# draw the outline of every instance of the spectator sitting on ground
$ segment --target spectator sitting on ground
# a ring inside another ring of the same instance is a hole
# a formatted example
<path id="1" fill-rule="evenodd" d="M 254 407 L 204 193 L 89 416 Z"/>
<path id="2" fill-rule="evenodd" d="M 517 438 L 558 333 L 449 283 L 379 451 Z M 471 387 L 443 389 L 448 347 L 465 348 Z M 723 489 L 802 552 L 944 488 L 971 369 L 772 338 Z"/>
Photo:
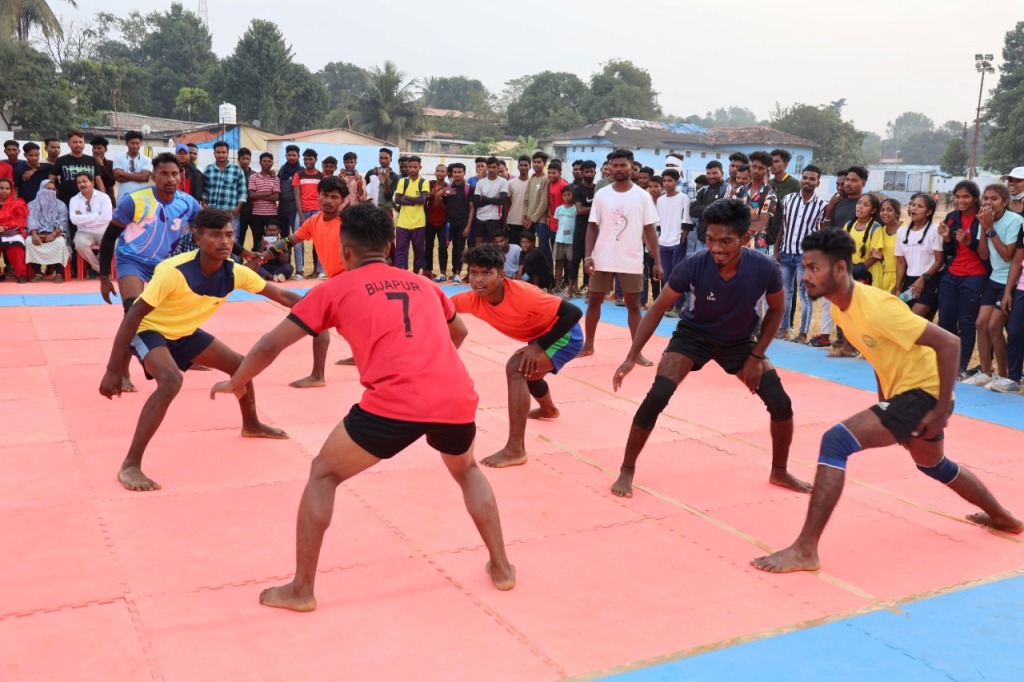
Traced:
<path id="1" fill-rule="evenodd" d="M 287 252 L 275 253 L 258 268 L 258 274 L 267 281 L 283 282 L 291 278 L 294 269 L 290 262 L 290 257 Z M 279 221 L 275 218 L 268 221 L 265 227 L 262 248 L 264 252 L 269 251 L 281 238 Z"/>

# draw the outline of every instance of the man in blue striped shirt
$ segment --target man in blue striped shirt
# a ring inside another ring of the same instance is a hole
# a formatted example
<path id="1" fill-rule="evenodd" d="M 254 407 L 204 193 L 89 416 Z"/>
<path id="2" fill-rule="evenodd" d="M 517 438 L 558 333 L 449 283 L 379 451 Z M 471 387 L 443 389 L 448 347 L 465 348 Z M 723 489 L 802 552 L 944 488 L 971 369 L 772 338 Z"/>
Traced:
<path id="1" fill-rule="evenodd" d="M 801 245 L 803 238 L 812 232 L 818 230 L 823 219 L 826 203 L 814 194 L 819 185 L 821 170 L 812 164 L 804 168 L 800 182 L 800 191 L 787 194 L 782 202 L 783 226 L 776 236 L 774 255 L 780 265 L 785 293 L 785 310 L 783 320 L 788 332 L 792 333 L 794 301 L 794 283 L 798 285 L 802 307 L 799 333 L 794 337 L 782 337 L 801 343 L 807 343 L 813 305 L 805 290 L 802 280 L 804 270 Z"/>

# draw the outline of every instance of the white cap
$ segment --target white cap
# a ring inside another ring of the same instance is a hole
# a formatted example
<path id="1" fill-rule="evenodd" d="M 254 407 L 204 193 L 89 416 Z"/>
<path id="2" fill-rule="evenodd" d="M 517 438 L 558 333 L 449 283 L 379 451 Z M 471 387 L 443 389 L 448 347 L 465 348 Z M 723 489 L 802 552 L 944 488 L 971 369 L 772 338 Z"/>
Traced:
<path id="1" fill-rule="evenodd" d="M 1005 181 L 1006 180 L 1011 178 L 1019 180 L 1024 180 L 1024 166 L 1013 168 L 1008 174 L 1001 176 L 1001 179 Z"/>

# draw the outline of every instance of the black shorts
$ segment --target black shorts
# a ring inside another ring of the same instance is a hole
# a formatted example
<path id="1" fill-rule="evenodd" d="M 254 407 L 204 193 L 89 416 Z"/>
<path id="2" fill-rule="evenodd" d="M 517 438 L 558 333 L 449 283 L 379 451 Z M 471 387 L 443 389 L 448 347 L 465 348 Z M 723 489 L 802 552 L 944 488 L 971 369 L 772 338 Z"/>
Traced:
<path id="1" fill-rule="evenodd" d="M 924 416 L 936 406 L 937 400 L 934 396 L 921 389 L 913 389 L 872 406 L 870 410 L 879 417 L 883 425 L 896 439 L 898 443 L 905 444 L 914 438 L 913 433 L 917 428 Z M 935 441 L 943 439 L 941 433 L 931 440 Z"/>
<path id="2" fill-rule="evenodd" d="M 911 306 L 917 304 L 926 305 L 929 309 L 933 310 L 938 307 L 938 290 L 940 281 L 945 271 L 943 270 L 926 282 L 922 288 L 921 295 L 917 298 L 907 302 Z M 906 276 L 902 291 L 906 291 L 912 287 L 919 277 Z"/>
<path id="3" fill-rule="evenodd" d="M 694 363 L 693 371 L 700 370 L 709 360 L 714 360 L 729 374 L 736 374 L 743 366 L 755 346 L 755 341 L 751 338 L 741 341 L 723 341 L 709 336 L 699 328 L 684 320 L 680 320 L 664 352 L 678 353 L 691 359 Z"/>
<path id="4" fill-rule="evenodd" d="M 484 238 L 488 242 L 492 241 L 495 236 L 502 235 L 508 235 L 500 219 L 491 220 L 479 221 L 479 227 L 476 233 L 476 238 Z"/>
<path id="5" fill-rule="evenodd" d="M 990 279 L 987 280 L 981 293 L 980 306 L 993 306 L 1001 310 L 1001 301 L 1005 290 L 1005 286 L 997 283 Z"/>
<path id="6" fill-rule="evenodd" d="M 432 423 L 401 421 L 374 415 L 364 410 L 356 403 L 343 420 L 347 433 L 356 444 L 380 459 L 389 459 L 425 435 L 428 445 L 444 454 L 460 455 L 468 451 L 472 445 L 476 435 L 476 427 L 475 422 L 464 424 Z"/>
<path id="7" fill-rule="evenodd" d="M 151 330 L 146 330 L 138 333 L 131 342 L 130 347 L 131 352 L 139 359 L 145 371 L 144 361 L 149 352 L 158 347 L 163 347 L 167 348 L 179 369 L 186 372 L 192 365 L 192 361 L 210 346 L 216 337 L 201 329 L 197 329 L 193 334 L 176 340 L 168 340 L 158 332 Z M 153 377 L 149 373 L 145 372 L 146 378 L 152 381 Z"/>

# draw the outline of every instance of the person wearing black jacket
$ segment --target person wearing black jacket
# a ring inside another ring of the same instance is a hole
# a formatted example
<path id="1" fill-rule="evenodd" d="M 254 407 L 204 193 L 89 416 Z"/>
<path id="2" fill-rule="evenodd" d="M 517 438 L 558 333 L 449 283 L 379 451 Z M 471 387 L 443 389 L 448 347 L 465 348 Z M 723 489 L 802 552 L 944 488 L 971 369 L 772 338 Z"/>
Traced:
<path id="1" fill-rule="evenodd" d="M 729 188 L 723 177 L 723 166 L 718 160 L 711 160 L 706 166 L 706 177 L 709 184 L 697 191 L 694 201 L 691 203 L 689 211 L 696 233 L 697 243 L 693 252 L 706 248 L 705 241 L 707 227 L 706 223 L 702 218 L 705 209 L 716 201 L 726 196 Z M 684 227 L 683 240 L 689 239 L 689 230 Z M 689 246 L 693 246 L 692 239 Z"/>
<path id="2" fill-rule="evenodd" d="M 180 190 L 192 196 L 196 201 L 201 203 L 203 193 L 205 186 L 205 177 L 203 174 L 191 160 L 188 146 L 184 144 L 177 145 L 175 155 L 179 165 L 181 176 Z"/>
<path id="3" fill-rule="evenodd" d="M 945 276 L 940 280 L 938 293 L 939 313 L 939 327 L 960 337 L 959 379 L 966 378 L 966 371 L 974 350 L 976 339 L 976 321 L 981 303 L 981 295 L 991 271 L 990 263 L 977 254 L 982 231 L 978 217 L 980 205 L 980 189 L 973 181 L 965 180 L 956 184 L 953 193 L 955 210 L 949 213 L 938 229 L 943 238 L 943 248 L 947 269 Z"/>
<path id="4" fill-rule="evenodd" d="M 472 290 L 454 295 L 451 300 L 457 312 L 472 315 L 488 323 L 498 331 L 526 345 L 514 352 L 506 364 L 508 391 L 509 433 L 506 445 L 496 453 L 481 460 L 482 464 L 494 467 L 505 467 L 525 464 L 527 460 L 525 437 L 527 419 L 554 419 L 560 416 L 544 377 L 556 373 L 578 355 L 583 345 L 583 332 L 579 324 L 583 314 L 577 306 L 523 282 L 506 279 L 504 272 L 504 254 L 497 245 L 483 244 L 470 249 L 464 257 Z M 538 400 L 539 408 L 530 410 L 530 396 Z"/>

